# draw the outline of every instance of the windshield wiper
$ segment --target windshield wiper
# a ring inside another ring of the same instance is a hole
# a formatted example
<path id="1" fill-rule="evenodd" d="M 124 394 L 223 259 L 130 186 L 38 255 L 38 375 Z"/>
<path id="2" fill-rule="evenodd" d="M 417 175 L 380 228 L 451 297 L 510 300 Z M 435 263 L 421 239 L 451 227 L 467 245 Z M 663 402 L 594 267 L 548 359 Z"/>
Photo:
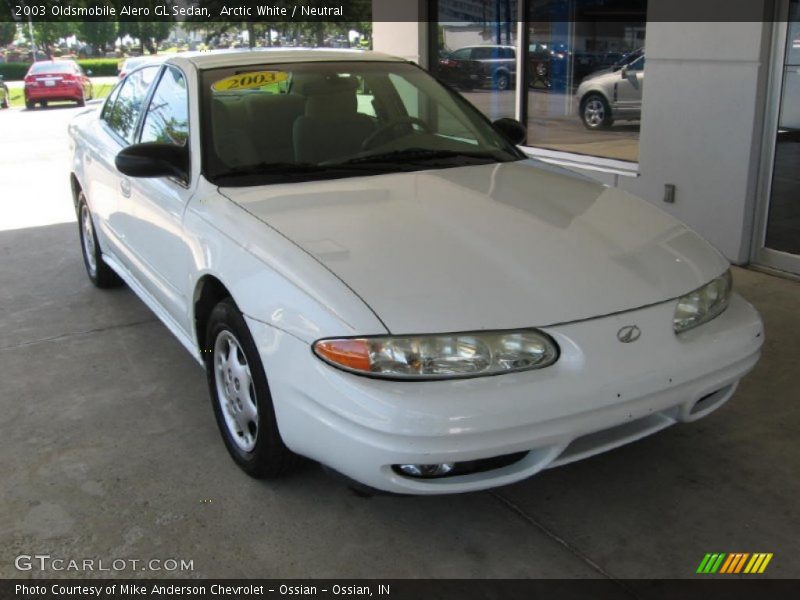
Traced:
<path id="1" fill-rule="evenodd" d="M 284 175 L 288 176 L 320 173 L 355 172 L 365 171 L 381 173 L 387 171 L 386 166 L 374 165 L 368 165 L 360 166 L 354 163 L 323 163 L 319 164 L 309 163 L 294 163 L 280 162 L 278 163 L 261 163 L 232 168 L 215 176 L 215 178 L 226 178 L 268 175 Z"/>
<path id="2" fill-rule="evenodd" d="M 297 163 L 278 162 L 274 163 L 260 163 L 242 166 L 229 169 L 215 176 L 218 178 L 224 178 L 242 176 L 264 175 L 277 173 L 284 174 L 300 174 L 311 173 L 329 170 L 329 167 L 308 163 Z"/>
<path id="3" fill-rule="evenodd" d="M 420 161 L 426 162 L 439 159 L 469 159 L 464 164 L 478 164 L 488 162 L 506 162 L 498 158 L 494 153 L 482 151 L 458 151 L 439 149 L 410 148 L 408 149 L 359 156 L 343 161 L 323 164 L 330 166 L 341 166 L 378 163 L 390 163 L 399 162 L 412 163 Z"/>

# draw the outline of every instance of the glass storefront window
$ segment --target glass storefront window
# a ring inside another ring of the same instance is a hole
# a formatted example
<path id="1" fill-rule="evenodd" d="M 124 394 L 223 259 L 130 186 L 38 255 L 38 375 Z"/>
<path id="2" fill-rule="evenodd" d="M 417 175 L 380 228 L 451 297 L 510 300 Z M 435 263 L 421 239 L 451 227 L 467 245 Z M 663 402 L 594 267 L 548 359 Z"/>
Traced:
<path id="1" fill-rule="evenodd" d="M 436 28 L 431 67 L 438 77 L 454 87 L 491 119 L 516 116 L 517 92 L 514 88 L 517 70 L 524 67 L 527 86 L 522 95 L 522 114 L 527 115 L 528 146 L 634 162 L 638 160 L 639 132 L 644 84 L 646 0 L 531 0 L 527 2 L 526 39 L 527 50 L 521 58 L 517 54 L 517 14 L 517 0 L 434 0 L 434 24 Z"/>
<path id="2" fill-rule="evenodd" d="M 776 136 L 771 195 L 767 222 L 765 247 L 792 255 L 800 256 L 800 166 L 800 0 L 792 0 L 789 4 L 789 13 L 781 95 L 780 114 Z"/>
<path id="3" fill-rule="evenodd" d="M 431 53 L 431 67 L 434 75 L 456 89 L 492 120 L 504 117 L 514 117 L 516 104 L 514 88 L 518 61 L 515 48 L 517 44 L 517 0 L 440 0 L 434 3 L 435 18 L 432 24 L 436 28 L 434 46 Z"/>
<path id="4" fill-rule="evenodd" d="M 530 0 L 528 16 L 528 67 L 529 87 L 527 97 L 528 133 L 529 145 L 550 149 L 628 161 L 637 161 L 645 62 L 644 56 L 646 0 L 572 0 L 558 3 Z"/>

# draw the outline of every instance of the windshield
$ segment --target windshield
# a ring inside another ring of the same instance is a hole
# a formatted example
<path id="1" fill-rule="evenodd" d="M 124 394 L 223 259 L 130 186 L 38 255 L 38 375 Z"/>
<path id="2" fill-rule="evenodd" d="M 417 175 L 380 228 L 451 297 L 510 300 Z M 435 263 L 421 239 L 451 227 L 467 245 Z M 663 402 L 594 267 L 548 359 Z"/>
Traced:
<path id="1" fill-rule="evenodd" d="M 210 181 L 222 186 L 240 186 L 325 179 L 513 161 L 525 157 L 494 130 L 490 123 L 461 97 L 448 90 L 421 69 L 408 63 L 347 61 L 248 66 L 204 71 L 201 78 L 204 147 L 203 172 Z"/>

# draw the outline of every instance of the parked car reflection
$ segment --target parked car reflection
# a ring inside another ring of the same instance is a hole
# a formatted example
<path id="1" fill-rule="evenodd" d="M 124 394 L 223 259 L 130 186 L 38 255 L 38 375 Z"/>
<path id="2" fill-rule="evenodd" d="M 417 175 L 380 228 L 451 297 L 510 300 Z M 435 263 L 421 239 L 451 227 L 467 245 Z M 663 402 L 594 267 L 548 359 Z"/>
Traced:
<path id="1" fill-rule="evenodd" d="M 578 100 L 579 114 L 585 126 L 590 129 L 608 128 L 617 120 L 640 120 L 644 75 L 645 57 L 643 53 L 630 63 L 601 70 L 584 79 L 579 86 L 576 95 Z"/>
<path id="2" fill-rule="evenodd" d="M 441 57 L 438 62 L 438 76 L 442 81 L 466 90 L 488 87 L 501 91 L 509 90 L 514 84 L 516 73 L 516 54 L 513 46 L 501 45 L 479 45 L 460 48 Z"/>

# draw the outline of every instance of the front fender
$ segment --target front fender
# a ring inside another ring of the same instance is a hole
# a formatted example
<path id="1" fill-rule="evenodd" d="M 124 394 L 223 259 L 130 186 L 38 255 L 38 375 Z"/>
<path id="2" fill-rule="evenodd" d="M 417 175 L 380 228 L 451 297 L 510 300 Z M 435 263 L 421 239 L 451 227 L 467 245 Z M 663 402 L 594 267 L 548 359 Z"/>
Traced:
<path id="1" fill-rule="evenodd" d="M 364 302 L 341 281 L 309 254 L 220 194 L 214 186 L 202 181 L 185 214 L 185 226 L 194 241 L 195 274 L 187 297 L 192 298 L 199 282 L 205 276 L 213 276 L 225 285 L 239 308 L 246 316 L 286 332 L 308 343 L 324 337 L 386 334 L 388 329 Z"/>

